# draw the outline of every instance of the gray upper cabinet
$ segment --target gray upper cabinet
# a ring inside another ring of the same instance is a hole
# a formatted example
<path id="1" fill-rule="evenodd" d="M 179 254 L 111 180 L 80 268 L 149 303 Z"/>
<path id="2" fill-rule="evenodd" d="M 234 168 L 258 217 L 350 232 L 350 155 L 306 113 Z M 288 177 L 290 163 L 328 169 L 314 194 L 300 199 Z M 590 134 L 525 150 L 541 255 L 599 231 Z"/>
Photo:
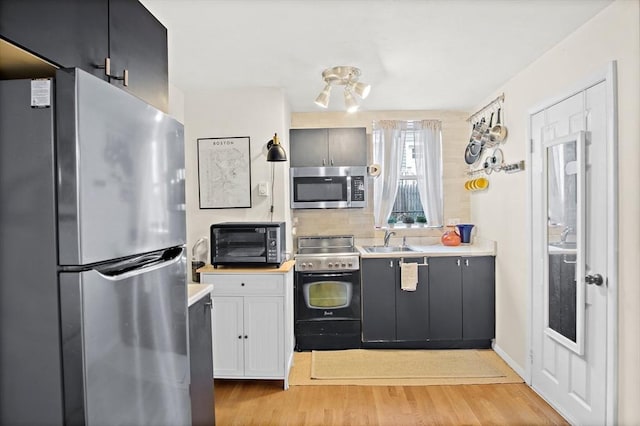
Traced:
<path id="1" fill-rule="evenodd" d="M 128 70 L 128 86 L 124 88 L 122 80 L 110 79 L 112 83 L 120 86 L 126 90 L 161 110 L 168 112 L 168 71 L 167 30 L 138 0 L 109 0 L 109 48 L 111 60 L 112 75 L 122 76 L 124 70 Z"/>
<path id="2" fill-rule="evenodd" d="M 0 37 L 60 67 L 77 67 L 119 86 L 163 111 L 168 111 L 168 90 L 167 35 L 166 29 L 138 0 L 27 0 L 0 0 Z M 128 86 L 124 87 L 122 80 L 106 77 L 104 69 L 97 68 L 104 65 L 106 57 L 111 59 L 111 75 L 122 78 L 125 68 L 128 72 Z"/>
<path id="3" fill-rule="evenodd" d="M 104 59 L 109 56 L 109 0 L 60 0 L 56 1 L 42 0 L 0 0 L 0 36 L 12 43 L 60 67 L 78 67 L 102 78 L 104 71 L 97 69 L 96 65 L 104 63 Z"/>
<path id="4" fill-rule="evenodd" d="M 366 128 L 324 128 L 322 129 L 290 129 L 290 149 L 291 167 L 345 166 L 367 166 L 367 151 Z"/>

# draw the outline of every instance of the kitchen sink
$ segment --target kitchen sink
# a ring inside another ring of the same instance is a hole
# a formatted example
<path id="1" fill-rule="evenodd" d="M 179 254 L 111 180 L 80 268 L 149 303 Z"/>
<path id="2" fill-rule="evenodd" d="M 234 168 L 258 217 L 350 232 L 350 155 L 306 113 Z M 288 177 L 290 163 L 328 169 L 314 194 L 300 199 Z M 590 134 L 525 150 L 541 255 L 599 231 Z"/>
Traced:
<path id="1" fill-rule="evenodd" d="M 552 242 L 554 243 L 549 243 L 550 246 L 560 249 L 567 250 L 574 250 L 577 248 L 575 242 Z"/>
<path id="2" fill-rule="evenodd" d="M 364 250 L 370 253 L 386 253 L 407 252 L 411 252 L 416 251 L 409 247 L 393 246 L 363 246 Z"/>

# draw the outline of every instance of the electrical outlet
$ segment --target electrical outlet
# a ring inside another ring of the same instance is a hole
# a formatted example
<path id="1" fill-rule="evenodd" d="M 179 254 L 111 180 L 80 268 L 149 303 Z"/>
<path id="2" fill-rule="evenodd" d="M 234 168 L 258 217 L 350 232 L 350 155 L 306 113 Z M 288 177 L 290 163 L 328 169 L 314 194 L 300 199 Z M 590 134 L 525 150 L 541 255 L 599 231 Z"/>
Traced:
<path id="1" fill-rule="evenodd" d="M 265 197 L 269 196 L 268 182 L 260 182 L 258 185 L 258 194 Z"/>

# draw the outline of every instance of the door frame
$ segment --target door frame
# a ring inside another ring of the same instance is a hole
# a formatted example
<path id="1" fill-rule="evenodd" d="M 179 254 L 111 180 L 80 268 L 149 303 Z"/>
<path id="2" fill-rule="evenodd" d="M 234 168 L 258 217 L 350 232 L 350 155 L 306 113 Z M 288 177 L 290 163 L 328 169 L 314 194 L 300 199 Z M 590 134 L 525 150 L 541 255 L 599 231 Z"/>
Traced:
<path id="1" fill-rule="evenodd" d="M 618 275 L 618 121 L 617 100 L 617 61 L 611 61 L 603 69 L 571 86 L 560 95 L 545 100 L 527 110 L 527 163 L 532 164 L 533 145 L 531 123 L 531 116 L 587 89 L 601 82 L 606 82 L 606 108 L 609 118 L 607 122 L 607 193 L 607 279 L 608 293 L 607 297 L 606 388 L 606 425 L 613 425 L 617 423 L 618 393 Z M 528 328 L 527 351 L 528 357 L 525 369 L 527 384 L 532 387 L 533 335 L 533 215 L 533 177 L 531 167 L 527 171 L 527 218 L 528 224 L 527 231 L 529 244 L 528 249 Z"/>

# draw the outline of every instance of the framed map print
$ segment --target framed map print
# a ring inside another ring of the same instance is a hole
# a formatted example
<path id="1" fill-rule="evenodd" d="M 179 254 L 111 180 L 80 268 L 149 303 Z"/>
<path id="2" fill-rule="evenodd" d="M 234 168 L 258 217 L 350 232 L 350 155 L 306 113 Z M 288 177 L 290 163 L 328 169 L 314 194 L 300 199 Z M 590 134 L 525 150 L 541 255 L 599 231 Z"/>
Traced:
<path id="1" fill-rule="evenodd" d="M 250 137 L 230 137 L 228 138 L 201 138 L 197 139 L 198 149 L 198 172 L 200 209 L 239 208 L 251 208 L 251 172 Z"/>

